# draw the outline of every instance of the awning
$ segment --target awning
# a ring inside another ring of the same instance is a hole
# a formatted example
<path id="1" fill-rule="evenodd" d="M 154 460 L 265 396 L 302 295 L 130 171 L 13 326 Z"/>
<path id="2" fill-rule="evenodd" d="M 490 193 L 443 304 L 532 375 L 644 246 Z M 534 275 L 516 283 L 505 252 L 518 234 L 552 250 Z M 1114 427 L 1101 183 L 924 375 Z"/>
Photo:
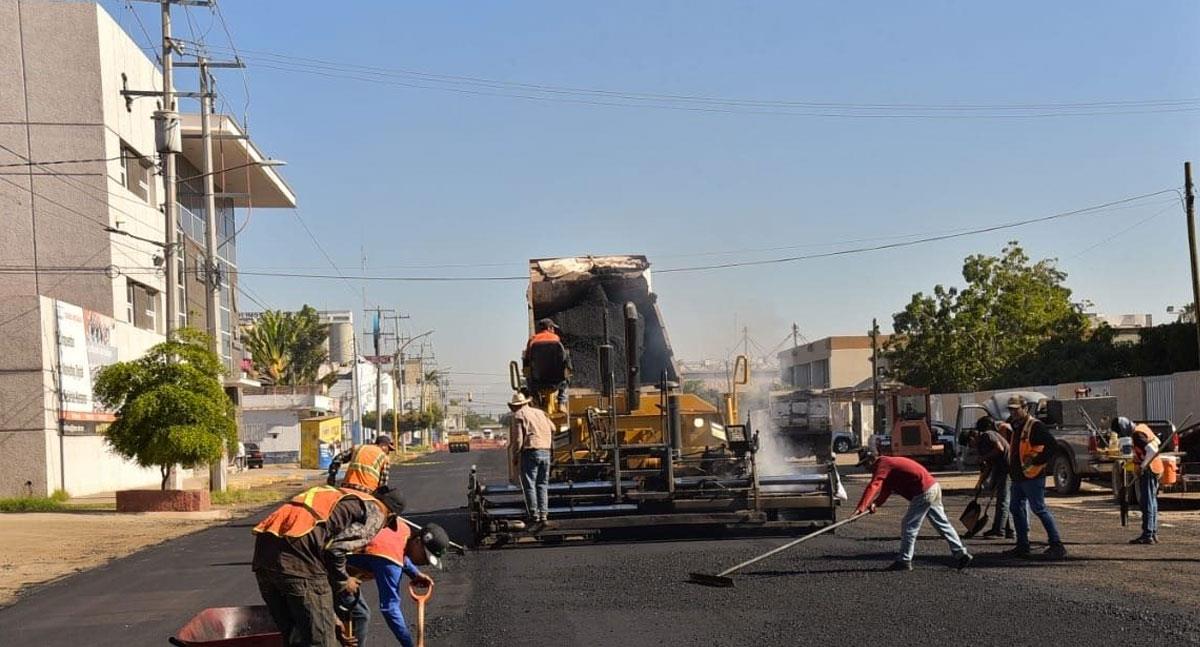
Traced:
<path id="1" fill-rule="evenodd" d="M 296 196 L 275 167 L 260 164 L 268 159 L 248 138 L 233 118 L 226 115 L 212 115 L 210 122 L 213 139 L 213 163 L 215 184 L 219 193 L 232 200 L 235 207 L 291 208 L 296 207 Z M 202 168 L 203 154 L 201 135 L 201 118 L 199 114 L 181 114 L 182 154 L 195 168 Z"/>

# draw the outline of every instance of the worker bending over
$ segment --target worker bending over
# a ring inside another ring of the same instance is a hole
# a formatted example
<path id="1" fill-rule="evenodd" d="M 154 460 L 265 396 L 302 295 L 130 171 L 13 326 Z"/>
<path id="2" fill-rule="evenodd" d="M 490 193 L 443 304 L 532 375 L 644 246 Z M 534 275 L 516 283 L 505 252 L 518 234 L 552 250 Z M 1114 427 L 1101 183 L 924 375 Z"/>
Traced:
<path id="1" fill-rule="evenodd" d="M 570 375 L 570 357 L 558 334 L 559 327 L 550 318 L 544 318 L 537 321 L 535 325 L 536 333 L 529 338 L 522 356 L 524 370 L 529 387 L 538 399 L 539 405 L 551 413 L 565 410 L 567 403 L 567 386 Z M 555 401 L 545 395 L 551 393 L 557 393 Z"/>
<path id="2" fill-rule="evenodd" d="M 359 582 L 347 572 L 347 555 L 366 546 L 383 527 L 395 525 L 404 505 L 398 492 L 384 488 L 374 496 L 352 489 L 318 486 L 303 492 L 278 508 L 254 528 L 255 544 L 252 565 L 263 600 L 289 647 L 335 647 L 339 641 L 332 593 L 356 595 Z"/>
<path id="3" fill-rule="evenodd" d="M 1138 501 L 1142 516 L 1142 534 L 1128 543 L 1134 544 L 1159 544 L 1157 536 L 1158 496 L 1160 481 L 1165 466 L 1159 455 L 1160 441 L 1149 426 L 1142 424 L 1135 425 L 1130 419 L 1122 416 L 1113 418 L 1110 429 L 1120 436 L 1130 436 L 1133 442 L 1134 466 L 1137 475 Z"/>
<path id="4" fill-rule="evenodd" d="M 414 642 L 401 610 L 402 588 L 402 576 L 407 575 L 413 583 L 423 588 L 433 586 L 433 579 L 419 571 L 417 565 L 441 567 L 440 561 L 451 545 L 446 531 L 437 524 L 429 524 L 417 531 L 401 520 L 395 529 L 385 527 L 362 549 L 348 558 L 354 572 L 364 579 L 374 579 L 377 587 L 380 611 L 395 637 L 403 647 L 413 647 Z M 345 595 L 339 602 L 339 608 L 349 608 L 353 625 L 353 633 L 359 647 L 366 647 L 367 630 L 370 614 L 366 604 L 360 595 L 347 600 Z"/>
<path id="5" fill-rule="evenodd" d="M 327 485 L 337 485 L 337 475 L 342 464 L 346 464 L 346 472 L 339 487 L 347 488 L 369 493 L 388 484 L 388 469 L 390 465 L 390 453 L 393 449 L 393 441 L 388 434 L 379 434 L 373 444 L 355 446 L 334 457 L 328 470 Z"/>
<path id="6" fill-rule="evenodd" d="M 982 534 L 984 538 L 1014 538 L 1010 508 L 1010 494 L 1008 483 L 1010 445 L 1008 439 L 1012 429 L 1005 423 L 996 424 L 993 418 L 986 416 L 978 421 L 975 429 L 971 431 L 968 437 L 968 445 L 977 452 L 980 460 L 980 475 L 976 485 L 976 491 L 989 490 L 995 499 L 995 513 L 991 529 Z"/>
<path id="7" fill-rule="evenodd" d="M 968 552 L 947 517 L 943 508 L 941 486 L 925 468 L 915 461 L 904 457 L 880 456 L 871 449 L 861 449 L 858 464 L 872 470 L 872 477 L 855 510 L 855 514 L 875 511 L 893 492 L 899 494 L 910 502 L 902 521 L 900 551 L 896 561 L 885 570 L 910 572 L 917 538 L 924 519 L 928 517 L 932 525 L 947 542 L 960 570 L 966 568 L 973 558 Z"/>
<path id="8" fill-rule="evenodd" d="M 1055 519 L 1045 502 L 1045 469 L 1052 459 L 1056 441 L 1045 425 L 1027 410 L 1027 402 L 1018 394 L 1009 399 L 1007 406 L 1010 413 L 1009 423 L 1014 431 L 1010 450 L 1011 508 L 1017 536 L 1016 548 L 1008 552 L 1008 556 L 1025 557 L 1030 556 L 1029 515 L 1031 511 L 1041 522 L 1047 535 L 1049 547 L 1043 555 L 1050 559 L 1064 559 L 1067 554 L 1059 534 Z"/>

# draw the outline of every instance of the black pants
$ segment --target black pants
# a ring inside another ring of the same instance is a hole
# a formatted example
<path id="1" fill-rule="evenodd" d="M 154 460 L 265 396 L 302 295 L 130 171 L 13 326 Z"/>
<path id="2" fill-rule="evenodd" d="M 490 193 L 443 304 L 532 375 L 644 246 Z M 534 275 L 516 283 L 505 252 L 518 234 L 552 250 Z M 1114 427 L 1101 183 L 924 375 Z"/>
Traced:
<path id="1" fill-rule="evenodd" d="M 338 647 L 331 589 L 327 577 L 311 578 L 298 577 L 270 571 L 255 571 L 261 595 L 284 639 L 284 643 L 289 647 Z"/>

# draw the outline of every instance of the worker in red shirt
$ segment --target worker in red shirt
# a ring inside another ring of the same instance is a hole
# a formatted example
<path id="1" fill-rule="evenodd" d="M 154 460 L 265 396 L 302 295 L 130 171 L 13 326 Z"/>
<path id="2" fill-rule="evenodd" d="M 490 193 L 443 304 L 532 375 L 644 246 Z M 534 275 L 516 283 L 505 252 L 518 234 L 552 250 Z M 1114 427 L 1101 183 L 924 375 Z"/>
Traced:
<path id="1" fill-rule="evenodd" d="M 880 456 L 868 448 L 859 451 L 859 465 L 872 470 L 872 479 L 863 494 L 854 513 L 873 512 L 894 492 L 909 500 L 909 507 L 903 518 L 900 551 L 896 561 L 885 570 L 892 571 L 910 571 L 917 538 L 923 522 L 927 516 L 934 527 L 948 543 L 959 570 L 966 568 L 973 558 L 968 552 L 947 517 L 943 507 L 941 487 L 929 472 L 917 462 L 904 457 Z"/>

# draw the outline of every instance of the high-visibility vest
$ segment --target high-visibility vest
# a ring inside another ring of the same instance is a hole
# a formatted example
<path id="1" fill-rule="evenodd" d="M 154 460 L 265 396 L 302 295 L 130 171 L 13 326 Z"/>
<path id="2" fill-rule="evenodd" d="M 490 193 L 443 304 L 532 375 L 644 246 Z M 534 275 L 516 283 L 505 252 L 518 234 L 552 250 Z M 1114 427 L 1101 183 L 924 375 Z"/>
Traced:
<path id="1" fill-rule="evenodd" d="M 1155 452 L 1155 457 L 1150 461 L 1149 467 L 1154 474 L 1162 476 L 1164 469 L 1163 462 L 1158 454 L 1160 442 L 1158 438 L 1148 426 L 1144 424 L 1139 424 L 1135 426 L 1132 436 L 1136 438 L 1140 436 L 1145 443 L 1154 448 Z M 1134 457 L 1139 473 L 1141 469 L 1141 465 L 1145 458 L 1146 452 L 1144 449 L 1140 448 L 1134 442 Z"/>
<path id="2" fill-rule="evenodd" d="M 1026 421 L 1019 434 L 1019 458 L 1024 476 L 1030 479 L 1039 477 L 1045 468 L 1045 464 L 1030 465 L 1029 462 L 1044 450 L 1045 445 L 1033 444 L 1030 439 L 1035 420 L 1031 415 Z"/>
<path id="3" fill-rule="evenodd" d="M 560 337 L 552 330 L 544 330 L 538 332 L 529 338 L 527 345 L 527 348 L 540 344 L 549 343 L 561 343 Z"/>
<path id="4" fill-rule="evenodd" d="M 342 482 L 342 487 L 351 487 L 373 493 L 379 486 L 381 481 L 381 475 L 387 470 L 389 463 L 388 453 L 376 444 L 357 446 L 352 452 L 350 461 L 346 467 L 345 475 Z"/>
<path id="5" fill-rule="evenodd" d="M 299 538 L 305 536 L 319 525 L 327 522 L 337 504 L 345 498 L 354 497 L 379 506 L 386 515 L 386 510 L 381 502 L 365 493 L 326 486 L 318 486 L 301 493 L 277 509 L 253 529 L 253 533 L 266 533 L 281 537 Z"/>
<path id="6" fill-rule="evenodd" d="M 363 553 L 380 557 L 388 560 L 402 567 L 404 566 L 405 550 L 406 545 L 411 535 L 411 529 L 405 522 L 399 521 L 397 530 L 386 527 L 380 531 L 362 551 Z"/>

